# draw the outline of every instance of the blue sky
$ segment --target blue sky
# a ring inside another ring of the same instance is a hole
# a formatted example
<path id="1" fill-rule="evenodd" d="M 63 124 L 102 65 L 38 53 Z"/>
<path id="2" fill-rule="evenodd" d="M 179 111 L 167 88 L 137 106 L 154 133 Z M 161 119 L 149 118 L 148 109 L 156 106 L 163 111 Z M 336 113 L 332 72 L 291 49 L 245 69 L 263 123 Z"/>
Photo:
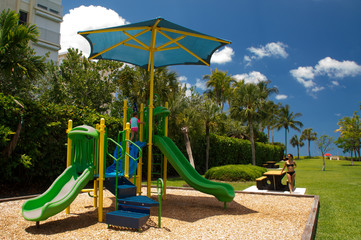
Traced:
<path id="1" fill-rule="evenodd" d="M 108 27 L 148 20 L 161 17 L 180 25 L 210 35 L 232 41 L 230 45 L 220 50 L 212 57 L 211 68 L 204 66 L 174 66 L 170 68 L 177 72 L 183 83 L 189 86 L 196 86 L 199 93 L 204 91 L 203 75 L 210 74 L 210 68 L 226 71 L 237 79 L 244 79 L 251 82 L 268 80 L 279 89 L 279 94 L 270 97 L 273 101 L 291 105 L 291 111 L 302 113 L 303 116 L 297 119 L 303 122 L 305 128 L 312 128 L 320 136 L 324 134 L 337 138 L 338 134 L 333 131 L 338 128 L 337 121 L 345 116 L 352 116 L 353 112 L 359 110 L 361 90 L 361 1 L 357 0 L 237 0 L 216 1 L 212 0 L 138 0 L 130 1 L 108 0 L 63 0 L 63 22 L 61 28 L 61 53 L 69 47 L 75 47 L 84 51 L 85 55 L 89 52 L 88 43 L 75 33 L 78 31 Z M 284 142 L 284 130 L 275 133 L 275 141 Z M 315 143 L 311 143 L 311 155 L 320 155 Z M 307 144 L 299 150 L 301 155 L 307 155 L 308 149 Z M 339 155 L 343 152 L 335 146 L 332 155 Z M 299 137 L 299 132 L 289 130 L 288 139 L 296 133 Z M 296 155 L 297 151 L 288 144 L 289 151 Z"/>

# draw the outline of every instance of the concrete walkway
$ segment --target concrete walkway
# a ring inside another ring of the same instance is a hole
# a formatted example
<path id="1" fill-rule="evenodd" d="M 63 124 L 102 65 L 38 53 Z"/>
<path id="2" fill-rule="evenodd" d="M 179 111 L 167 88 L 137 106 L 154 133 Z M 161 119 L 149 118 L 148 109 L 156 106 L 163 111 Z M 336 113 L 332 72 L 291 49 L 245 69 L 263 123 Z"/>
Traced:
<path id="1" fill-rule="evenodd" d="M 280 191 L 264 190 L 260 190 L 256 187 L 258 186 L 252 186 L 244 190 L 243 191 L 243 192 L 247 192 L 262 193 L 266 193 L 283 194 L 290 194 L 290 192 L 288 191 Z M 304 195 L 306 191 L 306 188 L 295 188 L 294 192 L 292 193 L 295 194 Z"/>

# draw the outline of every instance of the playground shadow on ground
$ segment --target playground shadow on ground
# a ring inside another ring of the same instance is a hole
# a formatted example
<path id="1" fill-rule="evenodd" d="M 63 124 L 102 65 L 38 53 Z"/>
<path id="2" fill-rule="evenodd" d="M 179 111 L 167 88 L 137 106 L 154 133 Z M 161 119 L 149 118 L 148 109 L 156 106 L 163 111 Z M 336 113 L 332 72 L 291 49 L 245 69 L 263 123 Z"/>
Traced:
<path id="1" fill-rule="evenodd" d="M 52 220 L 53 217 L 41 222 L 39 228 L 37 228 L 35 223 L 31 226 L 25 229 L 25 231 L 31 234 L 38 235 L 52 235 L 84 228 L 94 225 L 98 223 L 98 208 L 95 208 L 91 205 L 84 206 L 85 211 L 78 213 L 72 213 L 72 206 L 70 206 L 70 214 L 65 216 L 60 219 L 56 219 Z M 104 214 L 103 220 L 105 223 L 105 214 L 109 212 L 114 211 L 114 204 L 115 198 L 111 198 L 112 202 L 111 206 L 103 207 L 103 216 Z M 88 211 L 85 210 L 92 209 Z"/>
<path id="2" fill-rule="evenodd" d="M 162 200 L 161 209 L 161 216 L 163 217 L 180 220 L 180 221 L 193 222 L 210 217 L 222 215 L 243 215 L 257 213 L 257 212 L 242 205 L 234 201 L 226 203 L 228 207 L 224 208 L 224 203 L 219 201 L 213 196 L 187 196 L 179 195 L 167 194 L 167 200 Z M 158 216 L 158 208 L 153 208 L 151 212 L 151 216 Z"/>

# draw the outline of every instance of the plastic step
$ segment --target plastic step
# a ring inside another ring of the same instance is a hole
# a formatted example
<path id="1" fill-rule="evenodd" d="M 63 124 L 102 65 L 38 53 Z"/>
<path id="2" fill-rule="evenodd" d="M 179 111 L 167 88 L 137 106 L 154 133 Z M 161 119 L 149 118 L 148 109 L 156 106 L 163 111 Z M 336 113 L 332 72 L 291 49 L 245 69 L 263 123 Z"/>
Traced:
<path id="1" fill-rule="evenodd" d="M 131 182 L 126 179 L 122 177 L 118 179 L 118 198 L 122 198 L 136 195 L 136 188 Z M 106 179 L 106 181 L 104 183 L 105 187 L 114 195 L 115 195 L 115 178 L 109 178 L 111 179 Z"/>
<path id="2" fill-rule="evenodd" d="M 158 206 L 159 204 L 158 202 L 152 199 L 147 197 L 148 196 L 132 196 L 130 197 L 122 198 L 118 198 L 118 203 L 121 204 L 133 205 L 138 206 L 142 206 L 149 207 Z"/>
<path id="3" fill-rule="evenodd" d="M 118 188 L 118 198 L 122 198 L 126 197 L 135 196 L 136 194 L 136 188 L 133 184 L 132 186 L 130 185 L 119 185 Z"/>
<path id="4" fill-rule="evenodd" d="M 124 227 L 139 229 L 146 223 L 149 218 L 149 214 L 134 212 L 126 211 L 122 210 L 118 210 L 116 211 L 110 212 L 106 214 L 106 223 L 110 225 Z"/>
<path id="5" fill-rule="evenodd" d="M 140 206 L 130 205 L 122 204 L 118 204 L 118 210 L 128 211 L 142 213 L 146 214 L 150 214 L 150 207 Z"/>

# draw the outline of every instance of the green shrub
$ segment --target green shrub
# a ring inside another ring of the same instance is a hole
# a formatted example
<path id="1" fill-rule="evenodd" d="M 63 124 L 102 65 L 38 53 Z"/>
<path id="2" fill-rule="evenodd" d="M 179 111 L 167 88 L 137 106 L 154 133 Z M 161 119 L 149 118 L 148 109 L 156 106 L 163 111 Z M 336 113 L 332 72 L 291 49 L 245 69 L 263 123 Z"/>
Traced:
<path id="1" fill-rule="evenodd" d="M 208 170 L 205 174 L 205 178 L 209 179 L 213 179 L 223 181 L 255 181 L 255 179 L 263 175 L 263 173 L 267 171 L 267 169 L 265 168 L 249 164 L 247 165 L 229 165 L 214 167 Z"/>

